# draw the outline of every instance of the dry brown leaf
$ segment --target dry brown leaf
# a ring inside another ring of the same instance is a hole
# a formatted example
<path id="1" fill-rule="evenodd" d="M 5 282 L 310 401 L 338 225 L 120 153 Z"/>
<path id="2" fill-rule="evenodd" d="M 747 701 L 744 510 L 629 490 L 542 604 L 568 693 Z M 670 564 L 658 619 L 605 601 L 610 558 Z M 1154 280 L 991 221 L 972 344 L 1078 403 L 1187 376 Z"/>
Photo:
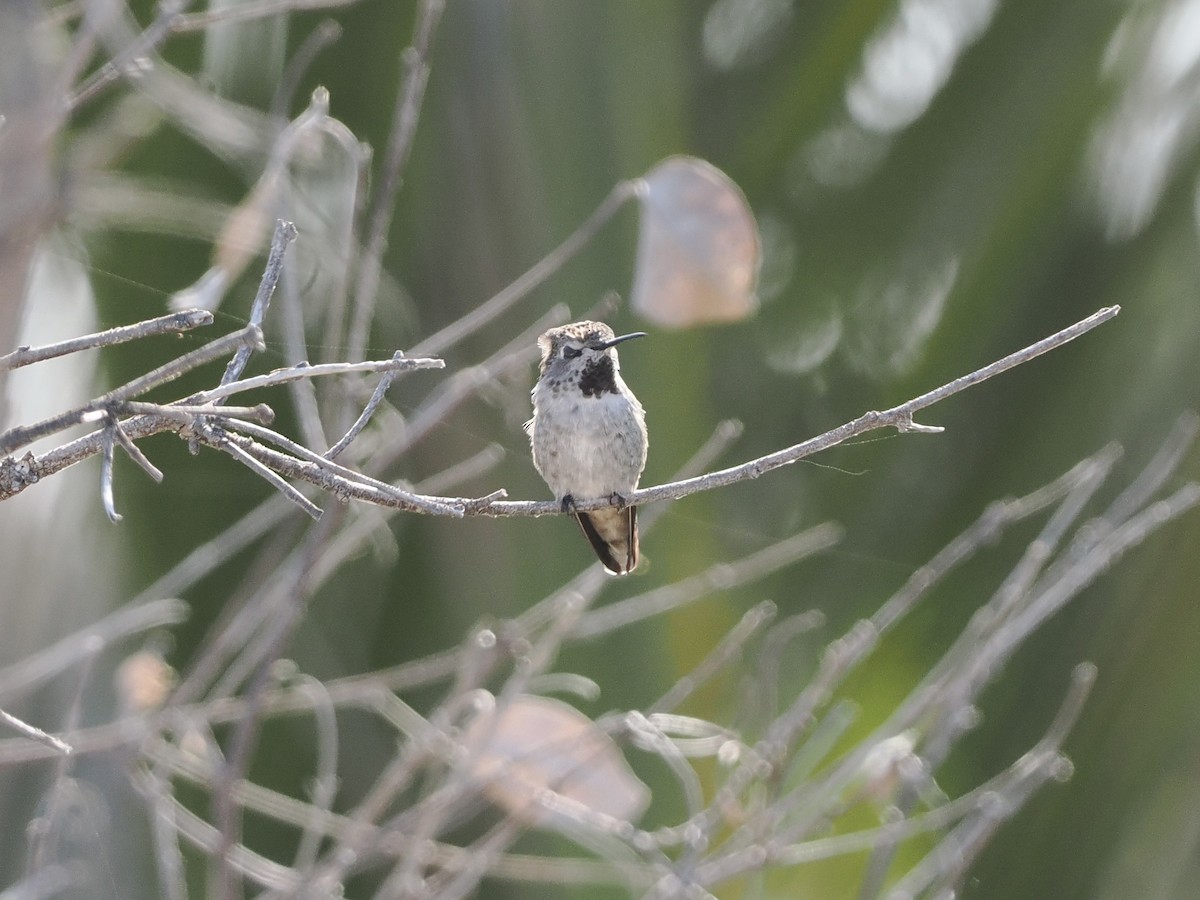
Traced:
<path id="1" fill-rule="evenodd" d="M 676 328 L 740 320 L 754 312 L 758 304 L 755 292 L 761 254 L 757 226 L 748 204 L 738 187 L 721 171 L 701 159 L 673 156 L 654 167 L 643 179 L 639 191 L 641 214 L 639 242 L 631 304 L 640 314 L 662 327 Z"/>
<path id="2" fill-rule="evenodd" d="M 561 814 L 573 808 L 624 822 L 636 821 L 647 808 L 651 792 L 632 771 L 615 742 L 590 719 L 568 704 L 542 696 L 520 695 L 500 708 L 479 715 L 468 728 L 463 741 L 471 754 L 469 769 L 473 777 L 484 783 L 483 792 L 497 806 L 532 825 L 552 828 Z"/>

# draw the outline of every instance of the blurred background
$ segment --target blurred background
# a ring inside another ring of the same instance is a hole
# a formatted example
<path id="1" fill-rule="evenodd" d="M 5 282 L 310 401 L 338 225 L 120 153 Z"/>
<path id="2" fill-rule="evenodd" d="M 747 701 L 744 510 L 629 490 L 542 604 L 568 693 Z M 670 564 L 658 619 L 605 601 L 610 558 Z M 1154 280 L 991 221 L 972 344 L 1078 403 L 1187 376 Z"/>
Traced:
<path id="1" fill-rule="evenodd" d="M 995 498 L 1030 492 L 1113 440 L 1126 448 L 1116 481 L 1126 483 L 1157 450 L 1179 415 L 1198 404 L 1200 342 L 1200 0 L 702 0 L 644 3 L 627 0 L 455 0 L 447 5 L 432 51 L 427 97 L 390 232 L 368 358 L 387 358 L 477 307 L 552 249 L 595 209 L 613 186 L 675 153 L 706 158 L 740 186 L 759 220 L 763 251 L 757 315 L 734 325 L 665 331 L 624 306 L 605 316 L 616 331 L 648 330 L 650 338 L 622 347 L 623 374 L 646 408 L 652 446 L 643 485 L 666 482 L 723 419 L 741 419 L 746 430 L 722 466 L 766 453 L 929 390 L 1115 303 L 1122 315 L 1079 341 L 928 410 L 918 421 L 947 427 L 943 435 L 878 433 L 753 481 L 675 502 L 643 543 L 643 569 L 606 587 L 602 603 L 671 582 L 828 519 L 846 528 L 838 548 L 762 580 L 566 653 L 559 667 L 597 679 L 605 693 L 587 712 L 643 705 L 697 663 L 752 603 L 771 598 L 787 613 L 821 609 L 825 628 L 796 652 L 799 678 L 824 643 L 873 610 Z M 1077 766 L 1073 780 L 1047 787 L 985 850 L 963 892 L 968 898 L 1190 898 L 1200 875 L 1200 520 L 1194 513 L 1152 537 L 1034 637 L 982 698 L 982 719 L 938 780 L 952 796 L 975 785 L 1029 749 L 1053 716 L 1076 662 L 1094 660 L 1100 679 L 1066 750 Z M 58 150 L 73 185 L 57 236 L 41 249 L 37 300 L 26 313 L 27 344 L 151 317 L 207 270 L 215 230 L 261 175 L 263 159 L 222 157 L 180 129 L 119 101 L 119 92 L 82 107 Z M 119 526 L 102 520 L 92 460 L 0 507 L 6 544 L 1 666 L 124 603 L 271 491 L 217 453 L 189 457 L 180 440 L 159 436 L 143 447 L 168 477 L 159 487 L 121 460 L 117 470 Z M 288 654 L 321 679 L 389 666 L 457 643 L 479 619 L 514 617 L 591 562 L 585 542 L 562 518 L 453 520 L 401 515 L 390 523 L 395 545 L 360 555 L 316 596 Z M 266 110 L 283 79 L 296 79 L 287 115 L 296 116 L 319 84 L 329 89 L 331 115 L 382 157 L 414 4 L 365 2 L 171 39 L 162 54 L 231 101 Z M 504 487 L 513 499 L 545 499 L 522 429 L 537 360 L 531 343 L 529 365 L 501 378 L 421 439 L 397 473 L 415 482 L 494 443 L 506 454 L 494 469 L 455 490 L 471 497 Z M 1024 547 L 1019 535 L 1003 542 L 938 590 L 852 681 L 847 694 L 862 706 L 860 737 L 904 695 L 987 598 Z M 610 290 L 628 297 L 636 246 L 636 214 L 626 209 L 559 273 L 480 334 L 445 355 L 448 373 L 470 366 L 510 341 L 558 302 L 581 318 Z M 170 636 L 169 661 L 184 669 L 246 567 L 240 556 L 182 594 L 193 612 Z M 776 873 L 770 896 L 852 897 L 861 878 L 861 857 Z M 100 381 L 117 385 L 178 351 L 162 344 L 103 352 Z M 302 780 L 312 763 L 283 734 L 267 736 L 272 784 Z M 224 331 L 244 324 L 261 266 L 254 261 L 218 311 Z M 299 74 L 288 63 L 328 16 L 343 29 Z M 413 374 L 390 397 L 401 414 L 410 413 L 443 373 Z M 701 695 L 691 712 L 729 721 L 737 695 L 730 683 Z M 376 726 L 347 724 L 342 738 L 386 749 L 391 739 Z M 20 870 L 22 833 L 5 828 L 0 871 Z M 288 363 L 278 324 L 268 322 L 266 368 Z M 183 208 L 153 216 L 137 203 L 147 195 L 179 198 Z M 106 128 L 125 136 L 109 151 L 76 145 Z M 486 897 L 527 897 L 520 886 L 488 883 Z M 27 814 L 31 800 L 11 786 L 0 797 Z M 340 350 L 310 333 L 311 346 L 336 359 Z M 1197 477 L 1200 455 L 1192 450 L 1180 477 Z M 132 4 L 144 24 L 153 4 Z"/>

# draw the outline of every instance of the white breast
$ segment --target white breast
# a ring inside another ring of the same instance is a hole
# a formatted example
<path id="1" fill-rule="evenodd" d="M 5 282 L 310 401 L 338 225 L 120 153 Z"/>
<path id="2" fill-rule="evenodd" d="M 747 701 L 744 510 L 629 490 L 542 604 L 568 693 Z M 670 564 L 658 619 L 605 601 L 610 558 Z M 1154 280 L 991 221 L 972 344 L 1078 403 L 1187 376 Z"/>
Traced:
<path id="1" fill-rule="evenodd" d="M 534 393 L 536 413 L 530 429 L 535 464 L 558 500 L 569 494 L 578 500 L 605 497 L 614 493 L 627 494 L 635 489 L 646 460 L 646 437 L 643 410 L 627 388 L 620 393 L 607 393 L 597 397 L 586 397 L 574 389 L 553 392 L 539 386 Z"/>

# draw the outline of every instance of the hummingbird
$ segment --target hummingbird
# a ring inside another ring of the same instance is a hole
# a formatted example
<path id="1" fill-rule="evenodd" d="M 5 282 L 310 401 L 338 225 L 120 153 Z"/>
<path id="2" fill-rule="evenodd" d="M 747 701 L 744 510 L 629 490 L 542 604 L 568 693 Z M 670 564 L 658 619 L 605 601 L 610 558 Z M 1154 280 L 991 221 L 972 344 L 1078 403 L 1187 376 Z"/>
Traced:
<path id="1" fill-rule="evenodd" d="M 572 513 L 605 568 L 613 574 L 627 574 L 638 565 L 639 553 L 636 508 L 627 504 L 627 497 L 636 488 L 647 458 L 648 440 L 643 407 L 621 378 L 616 345 L 646 334 L 638 332 L 617 336 L 606 323 L 583 321 L 547 330 L 538 340 L 541 357 L 539 378 L 532 392 L 533 418 L 525 426 L 531 441 L 534 464 L 565 512 Z M 613 507 L 582 512 L 574 509 L 576 501 L 608 498 Z"/>

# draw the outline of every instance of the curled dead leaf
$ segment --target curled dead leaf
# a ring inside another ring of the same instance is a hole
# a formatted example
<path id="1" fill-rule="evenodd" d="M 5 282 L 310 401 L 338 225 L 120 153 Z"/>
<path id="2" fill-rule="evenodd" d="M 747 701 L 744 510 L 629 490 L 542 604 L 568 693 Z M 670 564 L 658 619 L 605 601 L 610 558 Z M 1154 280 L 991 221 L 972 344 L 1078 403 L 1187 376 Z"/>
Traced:
<path id="1" fill-rule="evenodd" d="M 759 304 L 755 292 L 760 263 L 761 248 L 756 221 L 742 192 L 723 172 L 703 160 L 678 155 L 659 163 L 641 180 L 638 193 L 641 215 L 637 256 L 631 304 L 641 315 L 663 327 L 676 328 L 740 320 L 754 312 Z"/>
<path id="2" fill-rule="evenodd" d="M 467 728 L 463 741 L 470 754 L 467 770 L 483 784 L 483 792 L 492 802 L 513 816 L 539 827 L 554 827 L 563 815 L 571 818 L 606 817 L 625 823 L 638 820 L 651 799 L 649 789 L 632 771 L 615 742 L 587 716 L 563 702 L 541 696 L 521 695 L 499 707 L 480 714 Z"/>

